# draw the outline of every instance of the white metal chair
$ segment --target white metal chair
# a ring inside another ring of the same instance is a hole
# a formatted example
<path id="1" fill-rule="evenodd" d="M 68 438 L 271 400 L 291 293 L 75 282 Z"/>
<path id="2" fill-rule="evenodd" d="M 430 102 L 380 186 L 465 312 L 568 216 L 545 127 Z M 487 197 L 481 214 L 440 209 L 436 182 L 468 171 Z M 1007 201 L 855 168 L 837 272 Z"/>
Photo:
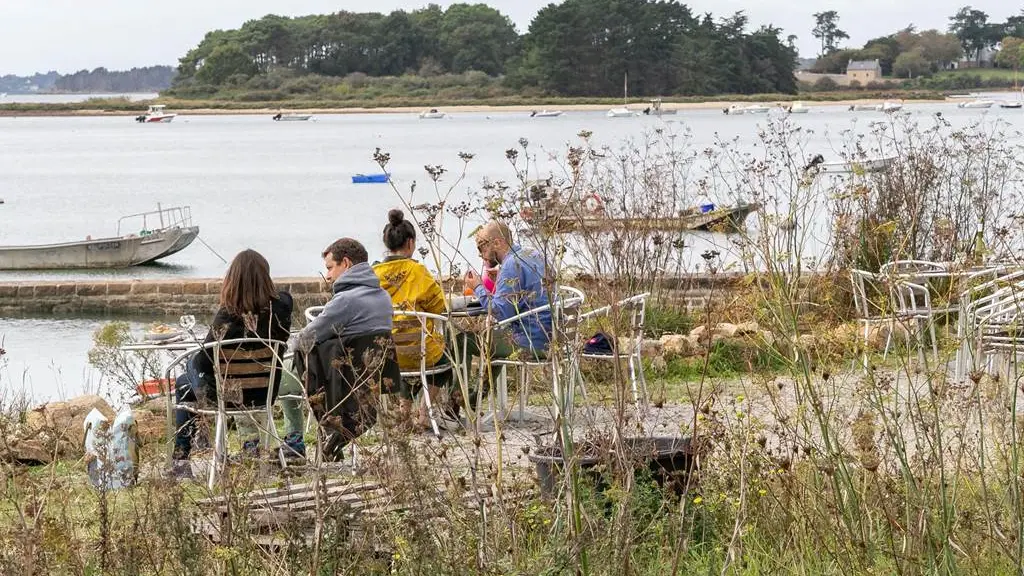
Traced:
<path id="1" fill-rule="evenodd" d="M 437 438 L 441 437 L 436 414 L 430 394 L 427 377 L 452 371 L 452 363 L 427 367 L 427 343 L 435 329 L 441 327 L 441 335 L 445 333 L 443 326 L 448 322 L 448 318 L 435 314 L 417 311 L 393 310 L 393 316 L 395 320 L 393 335 L 397 353 L 400 359 L 412 357 L 419 358 L 419 369 L 410 371 L 402 370 L 402 380 L 420 378 L 423 400 L 426 404 L 433 433 Z"/>
<path id="2" fill-rule="evenodd" d="M 265 417 L 263 425 L 259 426 L 262 446 L 269 447 L 271 438 L 278 442 L 278 457 L 283 468 L 287 465 L 282 447 L 283 441 L 278 436 L 273 416 L 274 391 L 280 376 L 280 357 L 286 346 L 284 342 L 254 338 L 242 338 L 206 343 L 201 348 L 188 351 L 174 358 L 166 368 L 165 375 L 169 382 L 175 368 L 198 353 L 209 353 L 213 359 L 217 401 L 216 409 L 205 407 L 201 397 L 195 405 L 188 403 L 177 404 L 172 394 L 168 395 L 168 411 L 169 435 L 173 438 L 175 430 L 174 410 L 184 410 L 200 416 L 212 416 L 216 418 L 214 450 L 209 471 L 208 488 L 213 491 L 218 476 L 227 463 L 227 417 Z M 245 404 L 243 398 L 246 390 L 262 399 L 251 404 Z"/>
<path id="3" fill-rule="evenodd" d="M 856 309 L 857 321 L 863 328 L 863 362 L 863 367 L 866 371 L 868 367 L 868 354 L 870 338 L 870 330 L 873 325 L 895 322 L 888 298 L 890 294 L 887 284 L 882 276 L 861 270 L 851 269 L 850 272 L 854 303 Z M 868 294 L 868 287 L 874 288 L 873 292 L 886 297 L 885 304 L 870 300 Z M 889 330 L 883 351 L 883 359 L 886 357 L 891 344 L 892 330 Z M 908 346 L 910 344 L 908 335 Z"/>
<path id="4" fill-rule="evenodd" d="M 1024 282 L 1024 270 L 1012 270 L 1004 266 L 997 266 L 976 272 L 966 278 L 966 287 L 960 292 L 958 313 L 957 334 L 959 345 L 955 367 L 956 379 L 963 380 L 966 376 L 968 364 L 972 370 L 977 368 L 975 353 L 977 349 L 980 320 L 978 316 L 978 310 L 995 303 L 1010 294 L 1014 285 Z M 978 283 L 978 281 L 991 276 L 989 280 Z"/>
<path id="5" fill-rule="evenodd" d="M 492 330 L 505 328 L 525 319 L 550 310 L 552 314 L 553 341 L 560 346 L 561 350 L 550 350 L 547 358 L 492 359 L 490 364 L 500 369 L 492 414 L 496 416 L 499 410 L 504 416 L 508 411 L 507 367 L 515 367 L 519 369 L 519 411 L 516 419 L 521 423 L 525 418 L 529 392 L 529 368 L 551 367 L 553 371 L 552 385 L 557 415 L 561 406 L 565 406 L 567 413 L 563 415 L 570 419 L 574 400 L 575 386 L 580 383 L 578 361 L 578 351 L 579 345 L 578 328 L 580 320 L 579 308 L 583 301 L 580 290 L 567 288 L 560 290 L 554 305 L 550 304 L 532 309 L 491 325 Z M 560 355 L 564 355 L 570 362 L 565 371 L 572 380 L 567 387 L 567 397 L 563 399 L 559 384 L 560 367 L 558 361 Z"/>
<path id="6" fill-rule="evenodd" d="M 617 311 L 629 311 L 631 323 L 630 350 L 625 354 L 617 348 L 618 344 L 616 341 L 611 354 L 601 354 L 585 353 L 580 357 L 587 359 L 618 362 L 623 357 L 627 358 L 630 380 L 637 410 L 640 410 L 642 405 L 646 405 L 648 401 L 646 382 L 642 364 L 642 350 L 644 334 L 646 303 L 651 293 L 644 293 L 627 298 L 616 303 L 593 310 L 581 315 L 580 320 L 583 321 L 600 316 L 608 316 Z"/>

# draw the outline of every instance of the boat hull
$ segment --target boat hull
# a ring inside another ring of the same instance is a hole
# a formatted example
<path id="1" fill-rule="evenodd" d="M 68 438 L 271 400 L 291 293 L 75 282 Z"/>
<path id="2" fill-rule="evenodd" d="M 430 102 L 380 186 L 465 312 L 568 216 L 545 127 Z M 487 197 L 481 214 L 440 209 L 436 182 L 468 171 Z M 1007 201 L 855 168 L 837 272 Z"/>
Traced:
<path id="1" fill-rule="evenodd" d="M 161 230 L 145 236 L 129 236 L 45 245 L 0 247 L 0 270 L 95 269 L 123 268 L 153 262 L 185 249 L 195 240 L 199 233 L 198 226 Z"/>
<path id="2" fill-rule="evenodd" d="M 276 121 L 285 122 L 296 122 L 309 121 L 312 117 L 312 115 L 294 115 L 288 116 L 286 115 L 276 119 Z"/>
<path id="3" fill-rule="evenodd" d="M 559 111 L 554 111 L 552 112 L 539 112 L 533 115 L 533 117 L 538 118 L 551 118 L 563 116 L 563 112 Z"/>
<path id="4" fill-rule="evenodd" d="M 150 116 L 146 117 L 145 123 L 170 123 L 175 119 L 176 115 L 170 114 L 171 115 L 154 116 Z"/>
<path id="5" fill-rule="evenodd" d="M 581 218 L 560 218 L 553 221 L 554 229 L 548 231 L 560 234 L 567 234 L 577 232 L 602 232 L 625 229 L 648 232 L 669 231 L 710 232 L 730 234 L 742 231 L 750 214 L 760 209 L 760 204 L 752 203 L 719 208 L 706 212 L 692 212 L 669 218 L 611 218 L 600 216 Z"/>

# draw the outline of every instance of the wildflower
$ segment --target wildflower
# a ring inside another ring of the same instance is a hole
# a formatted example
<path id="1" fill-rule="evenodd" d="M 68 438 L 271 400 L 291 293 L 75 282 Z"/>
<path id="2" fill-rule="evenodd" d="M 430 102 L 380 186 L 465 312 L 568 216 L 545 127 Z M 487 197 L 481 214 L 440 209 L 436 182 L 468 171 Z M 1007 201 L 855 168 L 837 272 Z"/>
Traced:
<path id="1" fill-rule="evenodd" d="M 693 504 L 698 505 L 702 503 L 703 502 L 703 498 L 700 496 L 698 496 L 693 499 Z"/>
<path id="2" fill-rule="evenodd" d="M 738 395 L 736 398 L 736 402 L 738 403 L 742 403 L 745 399 L 745 396 L 743 395 Z"/>
<path id="3" fill-rule="evenodd" d="M 767 493 L 765 489 L 760 489 L 757 493 L 761 496 L 765 496 Z"/>

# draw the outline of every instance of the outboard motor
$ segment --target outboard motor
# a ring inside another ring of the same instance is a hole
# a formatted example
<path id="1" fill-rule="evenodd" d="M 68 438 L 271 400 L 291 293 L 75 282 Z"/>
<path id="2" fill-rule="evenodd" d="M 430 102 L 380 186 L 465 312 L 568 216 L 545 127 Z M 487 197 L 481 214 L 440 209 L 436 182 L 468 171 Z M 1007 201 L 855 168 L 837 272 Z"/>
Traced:
<path id="1" fill-rule="evenodd" d="M 824 157 L 820 154 L 816 154 L 811 160 L 804 168 L 803 171 L 807 172 L 811 170 L 821 164 L 825 161 Z"/>
<path id="2" fill-rule="evenodd" d="M 279 113 L 272 117 L 274 118 L 271 118 L 275 121 L 280 121 L 283 116 L 283 114 L 279 112 Z"/>
<path id="3" fill-rule="evenodd" d="M 145 115 L 139 115 L 141 116 L 138 116 L 134 119 L 139 123 L 144 123 L 146 119 Z"/>

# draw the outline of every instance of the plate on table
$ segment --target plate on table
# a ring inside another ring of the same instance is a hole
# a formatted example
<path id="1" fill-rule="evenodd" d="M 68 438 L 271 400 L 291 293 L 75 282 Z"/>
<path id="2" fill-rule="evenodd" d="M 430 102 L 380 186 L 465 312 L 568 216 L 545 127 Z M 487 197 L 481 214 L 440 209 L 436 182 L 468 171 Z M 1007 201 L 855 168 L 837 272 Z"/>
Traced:
<path id="1" fill-rule="evenodd" d="M 163 324 L 159 324 L 150 327 L 145 334 L 145 340 L 153 342 L 160 342 L 169 341 L 184 336 L 184 332 L 179 329 Z"/>

